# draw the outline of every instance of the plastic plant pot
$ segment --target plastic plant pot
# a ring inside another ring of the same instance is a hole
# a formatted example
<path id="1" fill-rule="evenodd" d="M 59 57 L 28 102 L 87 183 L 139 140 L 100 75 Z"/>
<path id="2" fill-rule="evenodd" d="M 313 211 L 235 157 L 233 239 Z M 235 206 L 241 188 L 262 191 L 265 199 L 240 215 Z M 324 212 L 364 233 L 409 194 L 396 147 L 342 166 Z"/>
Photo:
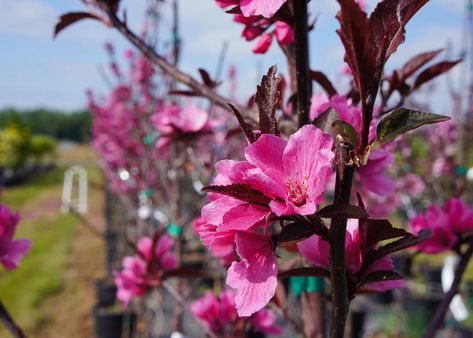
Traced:
<path id="1" fill-rule="evenodd" d="M 95 282 L 96 294 L 97 300 L 97 304 L 102 307 L 106 307 L 115 304 L 117 288 L 113 280 L 109 279 L 97 279 Z"/>
<path id="2" fill-rule="evenodd" d="M 122 311 L 115 306 L 111 307 L 106 307 L 96 306 L 93 311 L 95 322 L 95 330 L 96 338 L 130 338 L 134 337 L 135 326 L 136 322 L 136 315 L 132 313 Z"/>

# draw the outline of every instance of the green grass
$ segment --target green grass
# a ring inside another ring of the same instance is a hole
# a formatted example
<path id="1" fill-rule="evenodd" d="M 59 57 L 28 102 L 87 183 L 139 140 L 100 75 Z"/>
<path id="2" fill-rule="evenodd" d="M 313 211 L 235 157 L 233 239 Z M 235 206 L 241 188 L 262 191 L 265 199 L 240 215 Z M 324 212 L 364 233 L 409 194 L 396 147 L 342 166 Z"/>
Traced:
<path id="1" fill-rule="evenodd" d="M 38 194 L 42 193 L 45 189 L 52 188 L 57 188 L 62 184 L 64 172 L 64 168 L 58 167 L 28 182 L 21 186 L 10 188 L 6 188 L 1 197 L 1 202 L 8 205 L 12 210 L 16 210 L 24 206 L 28 202 L 38 197 Z"/>
<path id="2" fill-rule="evenodd" d="M 0 267 L 0 297 L 17 322 L 28 332 L 34 332 L 44 323 L 48 320 L 43 310 L 47 305 L 47 297 L 61 290 L 64 282 L 64 275 L 67 271 L 69 255 L 75 231 L 78 225 L 78 220 L 69 214 L 61 214 L 58 210 L 28 219 L 20 220 L 17 230 L 16 238 L 27 238 L 32 240 L 32 250 L 22 261 L 18 270 L 7 272 Z M 61 195 L 63 178 L 65 168 L 57 168 L 45 174 L 20 186 L 6 189 L 2 195 L 2 203 L 6 204 L 13 210 L 20 210 L 20 217 L 23 208 L 37 211 L 36 205 L 40 206 L 44 199 L 59 199 Z M 95 166 L 88 168 L 89 179 L 101 182 L 100 170 Z M 0 337 L 7 336 L 0 324 Z"/>
<path id="3" fill-rule="evenodd" d="M 62 285 L 62 276 L 67 266 L 67 260 L 76 223 L 76 219 L 69 215 L 60 215 L 56 217 L 41 219 L 29 224 L 20 224 L 19 238 L 33 238 L 32 252 L 21 262 L 20 268 L 12 272 L 0 272 L 0 296 L 16 320 L 27 330 L 35 329 L 45 318 L 41 318 L 41 311 L 38 311 L 46 298 L 53 293 L 59 291 Z"/>

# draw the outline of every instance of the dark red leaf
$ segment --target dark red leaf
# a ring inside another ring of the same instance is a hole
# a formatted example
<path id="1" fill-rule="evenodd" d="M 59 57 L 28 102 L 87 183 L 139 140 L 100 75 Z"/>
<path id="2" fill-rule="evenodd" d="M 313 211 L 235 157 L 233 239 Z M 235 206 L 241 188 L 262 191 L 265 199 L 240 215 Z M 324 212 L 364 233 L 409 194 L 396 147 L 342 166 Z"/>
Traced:
<path id="1" fill-rule="evenodd" d="M 327 233 L 327 229 L 323 223 L 312 224 L 309 222 L 293 222 L 283 227 L 280 233 L 277 238 L 278 244 L 284 246 L 293 244 L 306 239 L 315 234 L 321 236 L 325 236 Z"/>
<path id="2" fill-rule="evenodd" d="M 398 71 L 399 77 L 403 82 L 405 80 L 430 61 L 443 51 L 443 49 L 438 49 L 440 50 L 436 50 L 419 54 L 413 57 L 405 63 L 403 67 Z"/>
<path id="3" fill-rule="evenodd" d="M 199 68 L 198 70 L 204 84 L 209 87 L 212 88 L 216 87 L 217 85 L 217 83 L 211 79 L 210 75 L 209 74 L 205 69 Z"/>
<path id="4" fill-rule="evenodd" d="M 376 282 L 380 282 L 392 280 L 398 280 L 403 279 L 403 277 L 397 273 L 391 270 L 378 270 L 380 271 L 375 271 L 370 273 L 360 280 L 359 285 L 360 286 L 362 286 L 369 283 Z"/>
<path id="5" fill-rule="evenodd" d="M 89 19 L 100 20 L 100 18 L 94 15 L 87 12 L 71 12 L 61 16 L 55 27 L 53 36 L 55 37 L 64 29 L 70 25 L 84 19 Z"/>
<path id="6" fill-rule="evenodd" d="M 417 236 L 411 234 L 393 242 L 387 244 L 373 251 L 371 255 L 367 258 L 367 262 L 372 263 L 388 255 L 405 249 L 416 245 L 428 239 L 431 235 L 431 230 L 425 229 L 420 232 Z"/>
<path id="7" fill-rule="evenodd" d="M 413 235 L 403 229 L 393 227 L 389 221 L 385 219 L 361 219 L 359 222 L 359 233 L 362 249 L 364 251 L 365 251 L 383 240 L 387 240 L 402 237 L 408 237 Z"/>
<path id="8" fill-rule="evenodd" d="M 323 72 L 311 70 L 310 72 L 310 76 L 312 80 L 318 83 L 327 93 L 330 97 L 331 97 L 338 94 L 335 88 L 331 82 L 328 78 Z"/>
<path id="9" fill-rule="evenodd" d="M 319 267 L 305 267 L 301 268 L 297 268 L 285 271 L 279 272 L 278 275 L 279 278 L 298 277 L 303 277 L 320 276 L 329 278 L 330 276 L 330 272 L 326 269 Z"/>
<path id="10" fill-rule="evenodd" d="M 237 119 L 241 129 L 243 132 L 246 138 L 249 143 L 254 143 L 257 139 L 256 135 L 254 133 L 253 129 L 244 119 L 239 112 L 236 107 L 231 104 L 228 104 L 228 105 L 235 115 Z"/>
<path id="11" fill-rule="evenodd" d="M 262 134 L 268 134 L 279 135 L 275 113 L 277 107 L 280 101 L 279 80 L 276 76 L 277 71 L 276 66 L 272 66 L 268 71 L 268 72 L 262 79 L 261 83 L 257 86 L 257 90 L 255 98 L 255 102 L 258 107 L 259 113 L 259 118 L 260 130 Z"/>
<path id="12" fill-rule="evenodd" d="M 417 77 L 414 83 L 413 87 L 418 88 L 422 85 L 440 75 L 448 71 L 460 62 L 462 61 L 461 59 L 453 61 L 445 61 L 437 63 L 431 66 L 420 73 Z"/>
<path id="13" fill-rule="evenodd" d="M 348 204 L 344 204 L 340 203 L 341 204 L 335 204 L 329 205 L 323 208 L 316 213 L 316 215 L 322 218 L 339 218 L 350 219 L 348 218 L 359 219 L 366 218 L 369 216 L 365 210 L 357 206 Z"/>
<path id="14" fill-rule="evenodd" d="M 259 191 L 247 185 L 243 184 L 230 184 L 232 185 L 220 186 L 215 185 L 211 186 L 207 186 L 202 189 L 203 191 L 216 193 L 233 197 L 237 199 L 251 203 L 257 205 L 266 206 L 270 203 L 271 199 Z"/>
<path id="15" fill-rule="evenodd" d="M 346 54 L 345 59 L 352 71 L 355 85 L 360 95 L 362 102 L 373 102 L 377 94 L 384 65 L 397 48 L 404 40 L 405 26 L 412 17 L 428 0 L 384 0 L 379 2 L 369 19 L 354 0 L 338 0 L 342 9 L 337 15 L 340 26 L 338 33 L 344 46 Z"/>
<path id="16" fill-rule="evenodd" d="M 421 8 L 430 0 L 382 0 L 376 7 L 370 17 L 370 22 L 372 27 L 372 31 L 375 43 L 378 50 L 378 62 L 383 60 L 385 63 L 396 50 L 400 44 L 404 42 L 405 36 L 405 26 L 417 12 Z"/>

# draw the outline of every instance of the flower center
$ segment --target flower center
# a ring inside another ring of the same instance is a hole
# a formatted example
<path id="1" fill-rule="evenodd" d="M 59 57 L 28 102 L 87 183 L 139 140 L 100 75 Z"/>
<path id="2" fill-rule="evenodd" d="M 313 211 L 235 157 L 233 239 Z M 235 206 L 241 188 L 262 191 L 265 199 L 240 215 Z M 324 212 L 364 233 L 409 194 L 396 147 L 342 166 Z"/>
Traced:
<path id="1" fill-rule="evenodd" d="M 301 181 L 296 179 L 292 180 L 288 178 L 285 183 L 288 193 L 288 198 L 295 206 L 299 207 L 305 204 L 307 199 L 307 191 L 308 187 L 306 177 Z"/>

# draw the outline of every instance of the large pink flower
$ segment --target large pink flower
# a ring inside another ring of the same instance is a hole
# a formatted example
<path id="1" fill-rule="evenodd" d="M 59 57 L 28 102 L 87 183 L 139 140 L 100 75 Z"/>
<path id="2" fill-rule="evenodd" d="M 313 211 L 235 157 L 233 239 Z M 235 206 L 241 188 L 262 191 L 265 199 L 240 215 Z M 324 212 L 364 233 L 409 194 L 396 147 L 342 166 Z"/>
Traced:
<path id="1" fill-rule="evenodd" d="M 215 164 L 218 173 L 213 187 L 232 190 L 242 187 L 255 194 L 255 198 L 247 198 L 239 199 L 237 195 L 213 193 L 211 202 L 202 208 L 202 216 L 208 224 L 201 228 L 200 236 L 202 241 L 214 255 L 220 258 L 230 258 L 235 249 L 242 261 L 232 263 L 228 271 L 227 284 L 231 287 L 237 289 L 236 303 L 239 316 L 247 316 L 263 308 L 274 295 L 276 286 L 277 263 L 272 242 L 267 229 L 271 215 L 309 215 L 315 213 L 317 206 L 321 202 L 326 183 L 332 172 L 331 162 L 333 158 L 331 137 L 310 124 L 302 128 L 290 137 L 288 141 L 274 135 L 264 134 L 254 143 L 245 148 L 245 161 L 224 160 Z M 257 233 L 253 230 L 262 229 L 265 234 Z"/>
<path id="2" fill-rule="evenodd" d="M 12 270 L 18 267 L 20 260 L 31 250 L 31 241 L 25 239 L 13 240 L 16 228 L 19 221 L 19 213 L 12 213 L 8 207 L 4 205 L 0 205 L 0 263 L 8 270 Z"/>
<path id="3" fill-rule="evenodd" d="M 242 183 L 247 183 L 273 200 L 269 204 L 271 211 L 278 216 L 298 214 L 307 215 L 315 213 L 317 204 L 321 204 L 326 183 L 332 174 L 331 164 L 333 157 L 331 137 L 310 124 L 301 128 L 286 141 L 282 138 L 267 134 L 263 135 L 254 143 L 245 148 L 245 156 L 248 162 L 254 168 L 248 169 Z"/>
<path id="4" fill-rule="evenodd" d="M 410 221 L 409 226 L 411 232 L 418 233 L 422 230 L 426 229 L 430 229 L 432 233 L 431 237 L 425 241 L 419 244 L 416 248 L 421 251 L 432 254 L 445 252 L 453 248 L 457 241 L 457 237 L 454 233 L 449 221 L 449 217 L 439 206 L 431 205 L 424 214 L 418 214 Z"/>
<path id="5" fill-rule="evenodd" d="M 362 266 L 364 253 L 362 250 L 358 233 L 358 221 L 353 219 L 348 220 L 345 244 L 346 256 L 346 265 L 348 273 L 355 277 L 355 276 L 361 280 L 370 273 L 378 271 L 393 271 L 393 265 L 390 256 L 386 256 L 371 264 L 360 277 L 360 270 Z M 311 263 L 316 266 L 325 268 L 328 270 L 331 268 L 330 263 L 330 250 L 328 242 L 315 235 L 297 244 L 299 251 Z M 368 291 L 376 291 L 381 292 L 396 288 L 400 288 L 404 286 L 404 281 L 400 279 L 380 282 L 373 282 L 361 285 L 360 289 Z"/>

